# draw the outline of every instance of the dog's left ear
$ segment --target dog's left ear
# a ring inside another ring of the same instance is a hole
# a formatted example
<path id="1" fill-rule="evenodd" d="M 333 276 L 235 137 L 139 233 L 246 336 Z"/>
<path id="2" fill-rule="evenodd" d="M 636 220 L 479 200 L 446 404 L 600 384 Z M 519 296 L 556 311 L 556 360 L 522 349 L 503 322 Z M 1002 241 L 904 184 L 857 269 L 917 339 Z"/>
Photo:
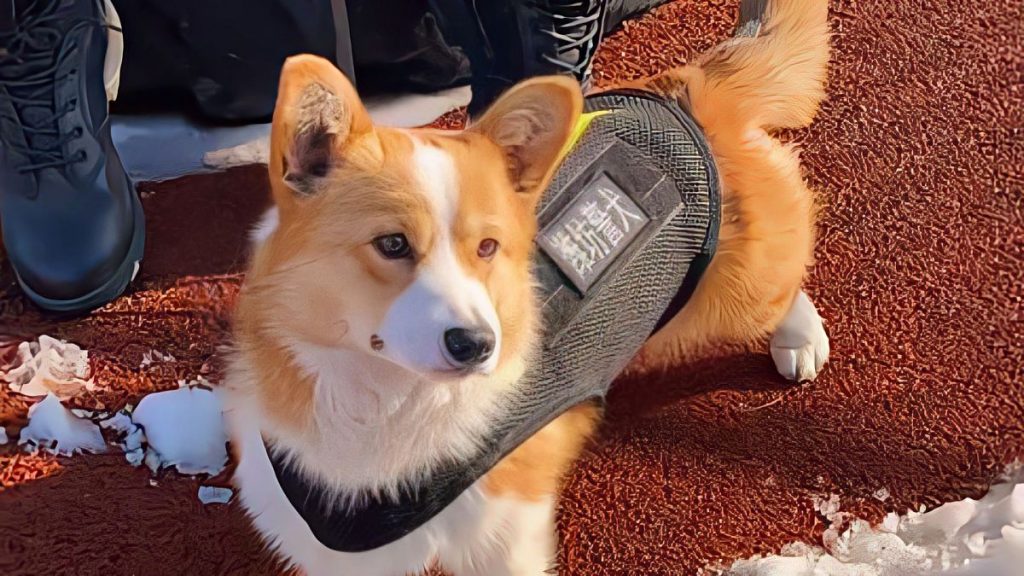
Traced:
<path id="1" fill-rule="evenodd" d="M 517 191 L 535 196 L 543 192 L 559 163 L 563 152 L 582 110 L 583 101 L 580 87 L 575 80 L 562 76 L 548 76 L 531 79 L 516 85 L 498 99 L 479 121 L 471 125 L 469 130 L 485 135 L 504 150 L 508 164 L 509 176 Z"/>
<path id="2" fill-rule="evenodd" d="M 277 204 L 285 210 L 298 199 L 314 194 L 323 178 L 357 148 L 364 147 L 374 134 L 370 117 L 351 83 L 333 63 L 321 57 L 310 55 L 289 57 L 283 65 L 272 126 L 269 165 L 271 183 Z"/>

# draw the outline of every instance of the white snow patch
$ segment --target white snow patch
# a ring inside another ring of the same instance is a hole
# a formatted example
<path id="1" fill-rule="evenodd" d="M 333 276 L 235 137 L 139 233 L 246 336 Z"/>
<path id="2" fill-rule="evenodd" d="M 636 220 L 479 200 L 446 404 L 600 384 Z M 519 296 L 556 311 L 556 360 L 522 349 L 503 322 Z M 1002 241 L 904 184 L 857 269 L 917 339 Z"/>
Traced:
<path id="1" fill-rule="evenodd" d="M 813 504 L 814 510 L 818 512 L 823 516 L 830 520 L 839 512 L 841 505 L 839 496 L 835 494 L 831 494 L 828 498 L 816 497 L 813 500 Z"/>
<path id="2" fill-rule="evenodd" d="M 145 457 L 146 464 L 155 471 L 163 467 L 174 466 L 183 474 L 217 474 L 223 469 L 227 461 L 226 443 L 227 438 L 222 421 L 222 410 L 220 400 L 214 392 L 199 387 L 183 387 L 178 389 L 146 395 L 132 413 L 133 422 L 142 427 L 148 446 Z"/>
<path id="3" fill-rule="evenodd" d="M 143 448 L 138 448 L 133 450 L 125 452 L 125 457 L 127 462 L 131 465 L 135 467 L 139 466 L 143 463 L 145 456 L 145 452 Z"/>
<path id="4" fill-rule="evenodd" d="M 203 157 L 203 163 L 207 168 L 226 169 L 231 167 L 255 164 L 266 164 L 269 157 L 269 138 L 262 137 L 231 147 L 207 152 Z"/>
<path id="5" fill-rule="evenodd" d="M 110 429 L 120 434 L 126 434 L 132 432 L 136 427 L 129 413 L 123 410 L 100 422 L 100 426 L 105 429 Z"/>
<path id="6" fill-rule="evenodd" d="M 17 355 L 18 359 L 13 368 L 6 372 L 0 371 L 0 380 L 5 380 L 11 389 L 24 395 L 37 397 L 52 393 L 62 400 L 70 398 L 86 390 L 93 390 L 96 386 L 91 378 L 87 351 L 74 344 L 43 335 L 36 341 L 29 341 L 19 344 Z"/>
<path id="7" fill-rule="evenodd" d="M 444 90 L 430 94 L 407 94 L 383 96 L 369 99 L 364 103 L 374 123 L 386 126 L 400 128 L 412 128 L 429 124 L 448 112 L 469 104 L 472 97 L 472 91 L 467 85 Z M 221 170 L 236 166 L 255 164 L 266 164 L 269 157 L 269 129 L 267 134 L 234 146 L 210 151 L 204 154 L 202 162 L 205 167 Z"/>
<path id="8" fill-rule="evenodd" d="M 193 380 L 178 379 L 177 384 L 178 388 L 195 387 L 213 389 L 212 383 L 201 375 Z"/>
<path id="9" fill-rule="evenodd" d="M 46 398 L 29 409 L 29 425 L 21 430 L 19 444 L 41 448 L 51 453 L 67 456 L 84 451 L 94 453 L 104 452 L 106 447 L 99 427 L 91 421 L 77 417 L 62 405 L 58 397 L 51 393 Z"/>
<path id="10" fill-rule="evenodd" d="M 143 442 L 145 439 L 145 435 L 141 427 L 137 426 L 125 436 L 122 443 L 122 448 L 127 453 L 143 449 Z"/>
<path id="11" fill-rule="evenodd" d="M 905 517 L 890 513 L 877 528 L 858 519 L 831 544 L 825 539 L 825 548 L 796 543 L 784 547 L 780 555 L 739 560 L 723 572 L 730 576 L 925 576 L 939 574 L 953 576 L 1008 576 L 1022 573 L 1021 565 L 1024 561 L 1024 468 L 1019 468 L 1003 482 L 995 485 L 981 500 L 968 499 L 945 504 L 929 512 L 909 512 Z M 816 500 L 815 508 L 831 519 L 841 514 L 838 509 L 838 497 Z"/>
<path id="12" fill-rule="evenodd" d="M 226 504 L 230 501 L 233 495 L 233 491 L 229 488 L 206 486 L 200 486 L 198 490 L 198 497 L 201 502 L 205 504 L 217 503 Z"/>
<path id="13" fill-rule="evenodd" d="M 370 98 L 364 103 L 374 123 L 385 126 L 400 128 L 413 128 L 427 125 L 448 112 L 469 104 L 472 98 L 472 92 L 469 86 L 461 86 L 427 94 L 409 94 L 387 95 Z"/>
<path id="14" fill-rule="evenodd" d="M 142 462 L 144 457 L 143 442 L 145 438 L 142 428 L 133 422 L 129 411 L 123 410 L 111 417 L 100 422 L 101 427 L 112 430 L 120 436 L 120 446 L 124 452 L 127 461 L 133 466 L 137 466 Z"/>
<path id="15" fill-rule="evenodd" d="M 156 363 L 167 362 L 173 362 L 177 359 L 171 354 L 165 354 L 155 349 L 143 353 L 143 357 L 140 363 L 140 369 L 148 367 Z"/>

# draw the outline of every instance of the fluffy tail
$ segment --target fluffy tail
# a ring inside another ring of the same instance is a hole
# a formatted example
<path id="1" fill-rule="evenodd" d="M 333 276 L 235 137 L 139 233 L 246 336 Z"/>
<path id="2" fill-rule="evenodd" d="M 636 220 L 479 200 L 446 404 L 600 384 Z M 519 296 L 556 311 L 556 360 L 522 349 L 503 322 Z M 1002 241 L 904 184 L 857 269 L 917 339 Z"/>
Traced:
<path id="1" fill-rule="evenodd" d="M 694 113 L 707 129 L 713 130 L 715 124 L 740 122 L 744 125 L 767 129 L 804 127 L 811 122 L 825 94 L 825 82 L 829 55 L 827 10 L 828 0 L 743 0 L 741 7 L 741 23 L 735 37 L 717 46 L 701 57 L 695 65 L 681 71 L 686 80 L 688 96 Z"/>

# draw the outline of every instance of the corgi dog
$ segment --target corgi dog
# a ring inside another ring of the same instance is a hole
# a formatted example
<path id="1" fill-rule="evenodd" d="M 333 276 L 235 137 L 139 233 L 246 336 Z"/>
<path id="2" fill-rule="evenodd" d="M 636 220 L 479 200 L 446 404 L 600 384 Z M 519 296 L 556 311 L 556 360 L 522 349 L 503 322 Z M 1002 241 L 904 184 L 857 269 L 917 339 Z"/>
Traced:
<path id="1" fill-rule="evenodd" d="M 398 495 L 401 479 L 422 478 L 441 459 L 458 459 L 473 452 L 486 431 L 498 397 L 516 384 L 540 347 L 540 313 L 530 269 L 538 223 L 534 212 L 582 110 L 582 94 L 576 81 L 562 77 L 533 78 L 514 86 L 464 132 L 375 127 L 352 85 L 329 61 L 306 54 L 285 62 L 272 128 L 269 176 L 275 206 L 254 234 L 254 255 L 235 311 L 235 346 L 223 386 L 241 504 L 268 546 L 308 575 L 401 576 L 439 567 L 456 576 L 541 575 L 552 569 L 557 547 L 555 515 L 561 481 L 596 427 L 598 409 L 586 404 L 566 412 L 525 442 L 430 521 L 395 542 L 364 552 L 338 552 L 320 543 L 283 493 L 268 455 L 269 445 L 312 483 L 346 494 Z M 828 57 L 827 0 L 773 0 L 757 36 L 726 40 L 689 66 L 625 86 L 677 100 L 703 127 L 721 177 L 722 211 L 717 252 L 687 304 L 647 344 L 629 370 L 642 373 L 679 365 L 711 342 L 770 340 L 770 352 L 781 375 L 793 380 L 813 379 L 828 358 L 829 344 L 821 318 L 801 287 L 813 254 L 815 213 L 812 193 L 802 179 L 796 151 L 772 137 L 772 131 L 809 125 L 823 97 Z"/>

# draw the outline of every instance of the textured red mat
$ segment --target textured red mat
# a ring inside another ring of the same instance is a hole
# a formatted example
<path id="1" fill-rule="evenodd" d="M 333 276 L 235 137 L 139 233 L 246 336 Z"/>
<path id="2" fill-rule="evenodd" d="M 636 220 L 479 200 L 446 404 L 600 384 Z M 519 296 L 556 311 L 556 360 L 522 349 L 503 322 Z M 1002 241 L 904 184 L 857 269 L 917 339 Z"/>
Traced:
<path id="1" fill-rule="evenodd" d="M 714 562 L 777 549 L 791 540 L 816 541 L 826 526 L 813 510 L 812 497 L 838 493 L 844 508 L 876 520 L 884 511 L 979 495 L 1003 465 L 1024 455 L 1024 169 L 1024 7 L 1016 2 L 871 2 L 843 0 L 832 3 L 835 54 L 829 99 L 814 127 L 789 136 L 803 147 L 808 177 L 820 192 L 823 212 L 817 262 L 809 288 L 828 324 L 833 344 L 832 362 L 814 385 L 790 388 L 778 378 L 764 349 L 731 350 L 653 382 L 620 382 L 613 393 L 603 435 L 569 479 L 561 517 L 563 574 L 687 574 Z M 261 169 L 246 169 L 143 187 L 151 234 L 145 267 L 134 293 L 84 319 L 55 323 L 39 316 L 18 296 L 8 271 L 0 272 L 0 333 L 7 342 L 46 333 L 70 339 L 91 350 L 98 379 L 108 390 L 80 400 L 80 406 L 113 408 L 197 374 L 218 377 L 217 347 L 224 343 L 244 253 L 244 231 L 264 206 L 267 185 Z M 276 571 L 234 506 L 202 506 L 195 497 L 197 481 L 166 475 L 151 486 L 148 470 L 131 469 L 117 455 L 58 459 L 19 455 L 7 445 L 0 454 L 0 574 L 272 574 Z M 680 1 L 653 12 L 607 41 L 598 59 L 596 78 L 600 86 L 679 64 L 730 33 L 735 1 Z M 0 422 L 14 436 L 28 405 L 0 389 Z M 172 353 L 176 361 L 140 369 L 142 354 L 151 349 Z M 883 503 L 871 495 L 883 486 L 892 496 Z"/>

